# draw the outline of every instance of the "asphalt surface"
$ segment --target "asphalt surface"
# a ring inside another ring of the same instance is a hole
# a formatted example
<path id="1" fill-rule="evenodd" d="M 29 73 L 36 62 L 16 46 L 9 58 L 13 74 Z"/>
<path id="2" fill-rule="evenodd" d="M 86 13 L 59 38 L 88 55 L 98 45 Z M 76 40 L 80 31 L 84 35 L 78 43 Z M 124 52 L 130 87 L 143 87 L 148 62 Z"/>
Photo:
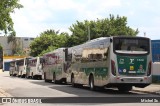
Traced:
<path id="1" fill-rule="evenodd" d="M 23 98 L 27 97 L 31 98 L 36 97 L 38 98 L 39 97 L 62 97 L 64 101 L 61 101 L 65 103 L 65 99 L 67 99 L 63 97 L 81 97 L 83 98 L 79 98 L 78 102 L 84 99 L 83 97 L 89 97 L 89 98 L 85 98 L 88 99 L 94 99 L 91 101 L 96 101 L 96 99 L 98 100 L 101 97 L 106 97 L 105 99 L 112 99 L 113 103 L 115 99 L 113 98 L 119 97 L 120 99 L 135 98 L 141 97 L 144 98 L 144 97 L 149 98 L 147 97 L 153 98 L 153 99 L 158 97 L 159 100 L 160 96 L 160 95 L 155 94 L 147 92 L 142 92 L 139 90 L 135 88 L 135 90 L 128 92 L 120 92 L 116 89 L 107 89 L 100 91 L 90 91 L 88 87 L 76 88 L 75 88 L 70 85 L 62 85 L 64 84 L 59 85 L 51 83 L 47 83 L 43 81 L 45 80 L 37 80 L 21 78 L 9 76 L 9 73 L 7 72 L 4 72 L 0 73 L 0 96 L 3 97 L 23 97 Z M 75 104 L 53 104 L 56 105 L 75 105 Z M 95 105 L 99 105 L 106 105 L 104 104 L 99 103 Z M 120 106 L 124 103 L 115 103 L 120 105 L 117 105 Z M 82 104 L 84 105 L 91 105 L 90 102 L 89 104 Z M 23 105 L 21 104 L 11 104 L 14 105 Z M 79 104 L 77 102 L 76 105 L 83 105 L 81 104 Z M 157 105 L 154 105 L 158 103 L 154 103 L 152 106 Z M 90 97 L 98 97 L 96 98 L 91 98 Z M 51 104 L 47 103 L 46 106 Z M 29 105 L 33 105 L 35 106 L 35 104 L 34 104 L 30 104 Z M 132 105 L 132 102 L 131 104 L 129 103 L 128 105 Z M 43 105 L 41 104 L 36 104 L 37 105 Z M 110 104 L 114 106 L 115 104 Z M 7 104 L 2 104 L 5 105 L 9 105 Z M 76 102 L 76 99 L 75 101 L 72 102 Z M 160 103 L 159 101 L 158 105 Z M 120 97 L 125 97 L 123 98 Z M 28 104 L 27 104 L 24 105 L 28 105 Z M 105 98 L 101 98 L 103 99 Z"/>

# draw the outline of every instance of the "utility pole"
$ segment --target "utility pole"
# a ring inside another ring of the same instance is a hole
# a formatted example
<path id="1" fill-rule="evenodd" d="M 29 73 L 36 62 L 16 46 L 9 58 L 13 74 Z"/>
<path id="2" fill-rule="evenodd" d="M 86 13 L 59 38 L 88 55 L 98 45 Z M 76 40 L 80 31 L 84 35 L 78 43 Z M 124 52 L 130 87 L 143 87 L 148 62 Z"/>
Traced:
<path id="1" fill-rule="evenodd" d="M 144 37 L 146 37 L 146 32 L 144 32 Z"/>

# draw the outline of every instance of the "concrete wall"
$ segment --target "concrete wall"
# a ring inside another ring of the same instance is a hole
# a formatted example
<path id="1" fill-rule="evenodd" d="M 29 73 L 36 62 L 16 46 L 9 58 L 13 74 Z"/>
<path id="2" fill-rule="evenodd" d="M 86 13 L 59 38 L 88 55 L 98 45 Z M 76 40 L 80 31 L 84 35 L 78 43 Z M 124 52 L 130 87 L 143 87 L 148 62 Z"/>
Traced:
<path id="1" fill-rule="evenodd" d="M 152 78 L 153 76 L 152 82 L 155 83 L 160 83 L 160 62 L 154 62 L 152 65 L 152 70 L 153 74 Z"/>
<path id="2" fill-rule="evenodd" d="M 159 75 L 160 77 L 160 62 L 154 62 L 152 65 L 153 76 L 154 75 Z"/>
<path id="3" fill-rule="evenodd" d="M 7 38 L 8 40 L 7 36 L 0 36 L 0 44 L 2 45 L 4 54 L 11 55 L 12 54 L 11 47 L 12 49 L 12 44 L 11 43 L 9 44 L 8 45 Z M 23 37 L 16 37 L 18 44 L 21 46 L 22 50 L 29 49 L 30 42 L 31 43 L 34 39 L 35 38 Z"/>

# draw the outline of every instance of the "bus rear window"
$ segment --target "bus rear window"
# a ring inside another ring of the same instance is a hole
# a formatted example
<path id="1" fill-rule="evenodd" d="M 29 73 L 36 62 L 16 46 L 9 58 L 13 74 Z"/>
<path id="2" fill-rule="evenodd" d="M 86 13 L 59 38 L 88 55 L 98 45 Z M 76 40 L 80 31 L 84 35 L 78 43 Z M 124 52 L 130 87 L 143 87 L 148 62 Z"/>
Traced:
<path id="1" fill-rule="evenodd" d="M 148 54 L 150 50 L 149 39 L 143 38 L 138 38 L 134 37 L 136 38 L 114 38 L 113 42 L 114 46 L 114 51 L 115 53 L 126 54 Z"/>

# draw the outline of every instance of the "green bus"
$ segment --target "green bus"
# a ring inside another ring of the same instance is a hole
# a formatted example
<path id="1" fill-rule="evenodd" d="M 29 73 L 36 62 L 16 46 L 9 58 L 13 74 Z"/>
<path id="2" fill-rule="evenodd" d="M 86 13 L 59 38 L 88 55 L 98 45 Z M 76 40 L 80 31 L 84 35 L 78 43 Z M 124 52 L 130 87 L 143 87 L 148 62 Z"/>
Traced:
<path id="1" fill-rule="evenodd" d="M 116 36 L 118 37 L 103 37 L 92 40 L 87 42 L 83 44 L 68 48 L 66 54 L 67 54 L 66 61 L 67 61 L 66 66 L 67 72 L 66 76 L 67 82 L 71 82 L 73 87 L 74 86 L 80 85 L 85 85 L 89 86 L 91 90 L 94 90 L 98 88 L 112 87 L 117 88 L 121 91 L 131 91 L 133 86 L 142 88 L 148 86 L 151 82 L 152 76 L 151 67 L 152 63 L 151 46 L 151 42 L 149 38 L 143 37 L 126 37 L 122 36 L 120 37 Z"/>
<path id="2" fill-rule="evenodd" d="M 51 82 L 53 81 L 55 83 L 66 83 L 66 70 L 65 66 L 66 66 L 65 56 L 66 52 L 65 54 L 66 49 L 64 48 L 59 48 L 55 50 L 54 50 L 43 55 L 43 74 L 45 82 Z"/>

